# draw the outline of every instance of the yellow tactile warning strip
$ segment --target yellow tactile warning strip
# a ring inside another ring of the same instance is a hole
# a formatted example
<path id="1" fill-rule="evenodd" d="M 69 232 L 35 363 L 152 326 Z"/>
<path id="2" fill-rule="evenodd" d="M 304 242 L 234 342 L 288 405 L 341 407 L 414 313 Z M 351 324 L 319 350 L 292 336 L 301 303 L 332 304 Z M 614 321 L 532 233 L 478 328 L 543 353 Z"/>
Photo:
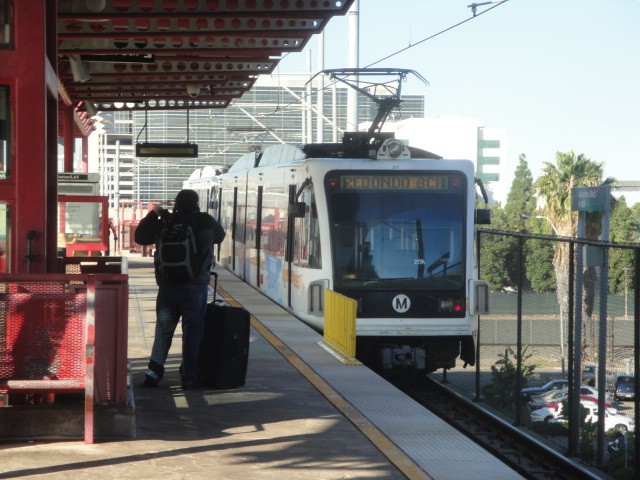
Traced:
<path id="1" fill-rule="evenodd" d="M 332 404 L 368 438 L 388 459 L 397 468 L 410 480 L 432 480 L 432 477 L 428 475 L 355 408 L 341 396 L 288 347 L 255 317 L 251 315 L 251 325 L 277 350 Z M 233 306 L 241 306 L 231 296 L 218 285 L 218 294 L 223 297 L 226 302 Z"/>

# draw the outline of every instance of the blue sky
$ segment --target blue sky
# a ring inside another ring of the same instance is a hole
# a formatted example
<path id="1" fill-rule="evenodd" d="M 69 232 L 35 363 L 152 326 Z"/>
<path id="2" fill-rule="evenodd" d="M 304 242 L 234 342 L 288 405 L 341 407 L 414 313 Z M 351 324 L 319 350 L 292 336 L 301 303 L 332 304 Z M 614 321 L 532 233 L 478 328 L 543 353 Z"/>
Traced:
<path id="1" fill-rule="evenodd" d="M 640 0 L 509 0 L 474 19 L 422 43 L 418 42 L 471 17 L 470 0 L 360 0 L 360 66 L 364 67 L 411 45 L 409 49 L 373 66 L 414 69 L 429 81 L 430 87 L 410 79 L 402 92 L 426 94 L 426 116 L 456 115 L 479 118 L 488 128 L 503 128 L 506 132 L 507 159 L 502 175 L 510 183 L 520 154 L 525 153 L 534 178 L 540 174 L 544 162 L 554 162 L 556 152 L 572 150 L 604 164 L 604 174 L 622 180 L 640 180 Z M 325 30 L 325 68 L 347 68 L 348 21 L 346 16 L 333 18 Z M 306 70 L 306 53 L 294 53 L 283 59 L 278 68 L 281 73 L 300 73 Z M 311 48 L 313 70 L 317 70 L 317 39 L 312 37 L 307 48 Z M 625 194 L 628 200 L 637 201 L 636 195 Z M 479 13 L 493 6 L 477 7 Z"/>

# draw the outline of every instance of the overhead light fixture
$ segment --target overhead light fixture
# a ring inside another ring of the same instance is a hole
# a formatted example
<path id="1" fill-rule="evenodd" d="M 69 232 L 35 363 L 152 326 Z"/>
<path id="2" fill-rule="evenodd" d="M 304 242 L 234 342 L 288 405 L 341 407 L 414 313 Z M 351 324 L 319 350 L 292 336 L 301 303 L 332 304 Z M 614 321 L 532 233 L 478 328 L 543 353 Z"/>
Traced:
<path id="1" fill-rule="evenodd" d="M 91 76 L 84 63 L 79 55 L 68 55 L 68 57 L 74 82 L 79 83 L 84 83 L 90 80 Z"/>
<path id="2" fill-rule="evenodd" d="M 93 102 L 88 101 L 84 100 L 83 103 L 85 109 L 88 113 L 90 117 L 94 117 L 98 115 L 98 111 L 97 111 Z"/>
<path id="3" fill-rule="evenodd" d="M 189 84 L 186 88 L 188 94 L 191 98 L 195 98 L 196 97 L 200 94 L 201 90 L 201 89 L 200 85 L 193 84 Z"/>
<path id="4" fill-rule="evenodd" d="M 155 64 L 155 54 L 86 54 L 81 57 L 84 62 L 99 62 L 116 63 L 139 64 Z"/>

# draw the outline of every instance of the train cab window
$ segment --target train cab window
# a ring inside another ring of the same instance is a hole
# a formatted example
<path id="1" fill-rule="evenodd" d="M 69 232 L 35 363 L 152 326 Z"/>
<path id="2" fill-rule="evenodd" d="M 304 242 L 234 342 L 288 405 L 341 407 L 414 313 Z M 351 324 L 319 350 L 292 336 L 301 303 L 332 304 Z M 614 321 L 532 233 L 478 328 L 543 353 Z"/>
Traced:
<path id="1" fill-rule="evenodd" d="M 343 172 L 336 183 L 339 174 L 333 173 L 328 184 L 328 204 L 336 286 L 343 289 L 380 288 L 396 288 L 400 284 L 407 288 L 427 288 L 435 290 L 459 290 L 465 286 L 465 253 L 464 246 L 466 205 L 464 181 L 461 174 L 433 172 L 399 173 Z"/>

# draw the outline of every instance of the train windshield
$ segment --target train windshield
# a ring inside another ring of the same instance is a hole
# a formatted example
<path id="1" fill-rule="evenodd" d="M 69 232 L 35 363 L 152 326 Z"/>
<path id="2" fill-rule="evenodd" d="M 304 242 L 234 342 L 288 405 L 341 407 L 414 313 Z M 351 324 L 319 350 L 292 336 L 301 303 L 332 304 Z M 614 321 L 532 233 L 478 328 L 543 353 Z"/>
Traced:
<path id="1" fill-rule="evenodd" d="M 457 290 L 464 286 L 465 258 L 464 239 L 465 231 L 466 179 L 460 172 L 353 172 L 336 171 L 327 173 L 325 180 L 330 218 L 336 289 L 376 289 L 395 288 L 443 290 Z"/>

